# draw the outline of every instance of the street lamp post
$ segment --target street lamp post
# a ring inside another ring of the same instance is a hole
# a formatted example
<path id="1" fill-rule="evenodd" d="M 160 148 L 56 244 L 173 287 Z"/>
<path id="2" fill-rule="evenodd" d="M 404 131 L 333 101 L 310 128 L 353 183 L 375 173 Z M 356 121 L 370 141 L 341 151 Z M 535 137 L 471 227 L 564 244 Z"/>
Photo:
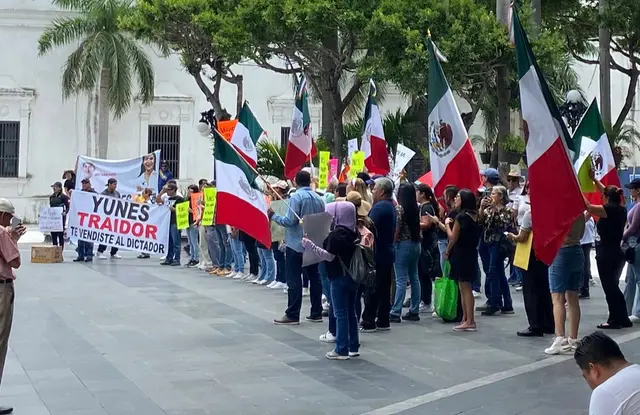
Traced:
<path id="1" fill-rule="evenodd" d="M 560 113 L 565 119 L 572 132 L 574 132 L 587 108 L 583 102 L 581 92 L 574 90 L 570 90 L 566 96 L 566 100 L 559 108 Z"/>
<path id="2" fill-rule="evenodd" d="M 216 128 L 217 124 L 214 109 L 209 110 L 201 113 L 201 118 L 197 125 L 196 124 L 196 129 L 203 137 L 207 137 L 213 134 Z"/>

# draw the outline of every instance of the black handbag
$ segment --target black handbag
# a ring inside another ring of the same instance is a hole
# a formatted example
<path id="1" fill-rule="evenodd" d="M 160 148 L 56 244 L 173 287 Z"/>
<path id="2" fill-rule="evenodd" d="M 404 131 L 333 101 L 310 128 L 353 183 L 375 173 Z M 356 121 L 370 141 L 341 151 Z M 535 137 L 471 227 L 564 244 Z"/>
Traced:
<path id="1" fill-rule="evenodd" d="M 621 246 L 621 249 L 624 255 L 625 261 L 629 263 L 630 264 L 634 264 L 635 260 L 635 247 L 631 247 L 628 243 L 629 242 L 623 242 Z"/>

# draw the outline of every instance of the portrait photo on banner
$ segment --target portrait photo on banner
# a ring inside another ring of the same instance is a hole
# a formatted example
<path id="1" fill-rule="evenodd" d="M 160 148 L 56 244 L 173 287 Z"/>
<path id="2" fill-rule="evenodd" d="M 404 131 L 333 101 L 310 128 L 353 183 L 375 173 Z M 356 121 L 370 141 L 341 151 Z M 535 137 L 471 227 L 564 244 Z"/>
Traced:
<path id="1" fill-rule="evenodd" d="M 114 178 L 117 180 L 117 191 L 126 199 L 131 198 L 131 195 L 142 192 L 146 188 L 150 188 L 155 196 L 158 191 L 158 179 L 159 175 L 161 151 L 157 150 L 152 153 L 135 158 L 120 160 L 108 160 L 93 158 L 85 156 L 78 156 L 76 171 L 76 190 L 80 190 L 82 186 L 81 182 L 84 178 L 89 180 L 93 189 L 100 193 L 105 188 L 109 179 Z"/>
<path id="2" fill-rule="evenodd" d="M 167 254 L 167 250 L 169 235 L 169 228 L 171 212 L 167 206 L 140 203 L 99 194 L 75 190 L 72 194 L 70 211 L 68 217 L 68 231 L 71 242 L 75 244 L 80 240 L 113 247 L 125 250 L 131 250 L 152 255 L 163 256 Z"/>

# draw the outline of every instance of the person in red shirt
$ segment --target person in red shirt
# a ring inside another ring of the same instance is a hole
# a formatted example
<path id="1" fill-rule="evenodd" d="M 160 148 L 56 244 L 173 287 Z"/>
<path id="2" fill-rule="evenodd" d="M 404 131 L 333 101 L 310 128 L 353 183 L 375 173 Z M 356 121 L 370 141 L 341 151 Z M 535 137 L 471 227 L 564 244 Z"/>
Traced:
<path id="1" fill-rule="evenodd" d="M 8 348 L 8 342 L 12 324 L 13 312 L 13 306 L 15 295 L 13 283 L 15 276 L 13 269 L 19 268 L 21 264 L 20 254 L 17 245 L 18 240 L 26 232 L 26 228 L 21 224 L 15 224 L 16 220 L 14 217 L 15 209 L 12 203 L 8 199 L 0 198 L 0 380 L 1 380 Z M 5 414 L 9 414 L 13 412 L 13 408 L 0 406 L 0 415 Z"/>

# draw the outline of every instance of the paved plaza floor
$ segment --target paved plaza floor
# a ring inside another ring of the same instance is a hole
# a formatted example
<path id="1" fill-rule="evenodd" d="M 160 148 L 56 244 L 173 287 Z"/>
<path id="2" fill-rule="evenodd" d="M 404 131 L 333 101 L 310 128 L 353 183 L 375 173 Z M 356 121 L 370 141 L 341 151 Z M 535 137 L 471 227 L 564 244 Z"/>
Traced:
<path id="1" fill-rule="evenodd" d="M 287 297 L 281 292 L 180 267 L 161 267 L 156 259 L 140 260 L 126 251 L 122 260 L 95 261 L 91 264 L 72 264 L 73 251 L 65 251 L 65 263 L 46 265 L 29 263 L 29 245 L 21 245 L 23 265 L 17 273 L 14 325 L 0 395 L 0 404 L 14 405 L 16 415 L 203 415 L 426 414 L 506 415 L 511 414 L 586 414 L 590 392 L 571 356 L 546 356 L 542 350 L 550 344 L 551 338 L 521 339 L 514 334 L 527 326 L 521 294 L 513 292 L 516 315 L 478 318 L 478 333 L 453 333 L 452 326 L 424 316 L 420 322 L 394 325 L 390 332 L 360 335 L 362 357 L 343 362 L 329 361 L 323 356 L 331 347 L 316 340 L 328 328 L 323 324 L 303 322 L 299 327 L 274 326 L 271 320 L 283 314 Z M 592 299 L 583 301 L 581 335 L 587 334 L 606 318 L 606 307 L 600 286 L 592 287 Z M 640 332 L 637 328 L 613 332 L 631 361 L 640 362 Z M 309 301 L 304 299 L 303 316 L 308 314 Z"/>

